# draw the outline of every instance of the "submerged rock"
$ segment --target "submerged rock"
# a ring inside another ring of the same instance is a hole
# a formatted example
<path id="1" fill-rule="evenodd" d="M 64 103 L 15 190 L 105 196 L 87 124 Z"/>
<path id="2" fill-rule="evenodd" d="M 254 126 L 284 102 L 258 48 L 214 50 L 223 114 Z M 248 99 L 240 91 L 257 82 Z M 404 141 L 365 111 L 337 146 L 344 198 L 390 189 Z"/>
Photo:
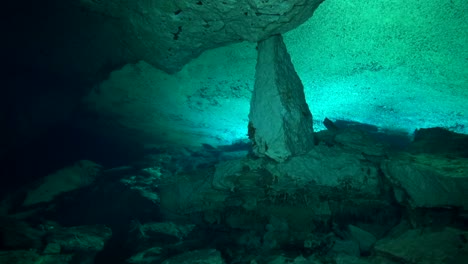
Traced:
<path id="1" fill-rule="evenodd" d="M 126 262 L 132 264 L 147 264 L 158 263 L 161 261 L 163 250 L 163 248 L 159 247 L 154 247 L 147 249 L 136 254 L 129 258 Z"/>
<path id="2" fill-rule="evenodd" d="M 349 225 L 348 228 L 351 236 L 354 241 L 358 242 L 360 251 L 362 255 L 368 254 L 370 253 L 373 246 L 376 242 L 377 241 L 376 237 L 372 234 L 360 228 L 353 225 Z"/>
<path id="3" fill-rule="evenodd" d="M 174 243 L 180 241 L 188 235 L 195 227 L 195 225 L 178 225 L 172 222 L 149 223 L 141 224 L 138 222 L 134 222 L 131 232 L 136 239 L 149 240 L 159 240 L 152 243 L 154 244 L 161 243 L 165 244 L 169 242 L 173 242 Z"/>
<path id="4" fill-rule="evenodd" d="M 12 251 L 0 251 L 0 263 L 10 264 L 40 264 L 38 263 L 45 264 L 63 264 L 72 263 L 73 257 L 71 254 L 55 255 L 41 255 L 33 250 L 16 250 Z"/>
<path id="5" fill-rule="evenodd" d="M 332 197 L 340 197 L 345 196 L 349 199 L 355 197 L 377 198 L 380 194 L 378 169 L 374 164 L 367 162 L 365 157 L 352 151 L 348 151 L 338 148 L 330 148 L 322 145 L 321 144 L 305 155 L 294 157 L 286 162 L 273 166 L 269 169 L 273 175 L 277 176 L 280 183 L 289 184 L 293 182 L 298 186 L 306 186 L 323 195 L 327 194 Z"/>
<path id="6" fill-rule="evenodd" d="M 225 263 L 222 257 L 220 252 L 214 249 L 208 249 L 204 250 L 199 250 L 191 251 L 169 258 L 162 262 L 162 264 L 190 264 L 194 263 L 203 264 L 223 264 Z"/>
<path id="7" fill-rule="evenodd" d="M 98 225 L 94 226 L 80 226 L 64 228 L 59 228 L 52 230 L 46 239 L 47 243 L 46 251 L 42 253 L 57 254 L 72 254 L 74 260 L 80 259 L 79 260 L 81 264 L 89 264 L 94 263 L 94 259 L 97 253 L 103 249 L 106 243 L 110 238 L 112 234 L 111 229 L 105 226 Z"/>
<path id="8" fill-rule="evenodd" d="M 383 171 L 394 187 L 397 201 L 404 204 L 408 204 L 414 208 L 449 208 L 460 207 L 468 211 L 468 159 L 458 158 L 449 158 L 438 155 L 429 155 L 421 154 L 417 155 L 403 154 L 392 158 L 383 162 L 382 167 Z"/>
<path id="9" fill-rule="evenodd" d="M 300 79 L 295 70 L 282 38 L 279 34 L 258 43 L 258 56 L 256 70 L 254 91 L 252 97 L 249 118 L 249 136 L 253 143 L 253 152 L 260 157 L 266 156 L 280 162 L 294 155 L 303 154 L 310 150 L 314 146 L 312 115 L 305 100 L 304 89 Z"/>
<path id="10" fill-rule="evenodd" d="M 356 241 L 350 240 L 336 240 L 331 250 L 331 253 L 338 256 L 343 254 L 346 255 L 350 256 L 354 256 L 356 257 L 360 255 L 360 249 L 359 245 Z"/>
<path id="11" fill-rule="evenodd" d="M 238 0 L 214 1 L 210 0 L 196 1 L 149 2 L 140 0 L 134 1 L 109 1 L 101 2 L 97 1 L 83 0 L 79 4 L 90 12 L 107 18 L 116 20 L 116 24 L 109 29 L 120 39 L 125 39 L 127 44 L 111 43 L 113 48 L 125 50 L 124 55 L 130 56 L 129 61 L 144 60 L 170 73 L 180 70 L 186 63 L 206 50 L 245 40 L 255 42 L 274 34 L 284 33 L 298 26 L 308 19 L 323 0 L 260 1 L 256 0 Z"/>
<path id="12" fill-rule="evenodd" d="M 9 216 L 0 216 L 0 248 L 15 249 L 23 249 L 27 248 L 32 249 L 39 249 L 42 245 L 42 239 L 44 232 L 33 228 L 31 225 L 24 221 L 19 220 Z"/>
<path id="13" fill-rule="evenodd" d="M 412 153 L 422 153 L 441 154 L 451 156 L 457 156 L 461 157 L 468 158 L 468 135 L 461 134 L 453 132 L 443 128 L 438 127 L 434 128 L 420 129 L 416 130 L 414 134 L 414 140 L 410 147 L 409 151 Z"/>
<path id="14" fill-rule="evenodd" d="M 157 188 L 161 182 L 162 175 L 160 167 L 149 167 L 151 168 L 146 168 L 141 171 L 140 175 L 132 175 L 124 177 L 119 181 L 132 190 L 136 191 L 143 197 L 156 204 L 159 202 L 159 197 L 157 192 Z"/>
<path id="15" fill-rule="evenodd" d="M 103 226 L 76 226 L 78 227 L 60 228 L 53 228 L 47 231 L 37 231 L 29 227 L 26 229 L 17 231 L 18 237 L 11 237 L 6 240 L 3 238 L 4 246 L 8 248 L 12 248 L 12 241 L 15 241 L 15 246 L 18 250 L 0 251 L 0 263 L 14 263 L 35 264 L 39 263 L 48 264 L 61 264 L 72 263 L 89 264 L 94 263 L 94 259 L 97 253 L 103 249 L 107 241 L 111 235 L 111 230 Z M 30 231 L 29 236 L 38 236 L 33 239 L 37 245 L 23 242 L 24 238 L 20 237 L 20 233 Z M 45 241 L 45 246 L 41 251 L 39 247 Z M 26 224 L 16 225 L 19 227 Z M 41 233 L 41 236 L 36 235 Z"/>
<path id="16" fill-rule="evenodd" d="M 435 231 L 417 229 L 409 230 L 398 237 L 385 239 L 378 242 L 375 247 L 377 254 L 398 261 L 398 263 L 419 264 L 443 264 L 468 263 L 468 245 L 467 240 L 468 236 L 468 232 L 452 228 L 444 228 L 443 230 Z"/>
<path id="17" fill-rule="evenodd" d="M 100 173 L 102 167 L 94 162 L 86 160 L 81 160 L 72 166 L 61 169 L 56 172 L 45 177 L 40 185 L 36 188 L 29 191 L 23 203 L 24 206 L 29 206 L 44 202 L 50 202 L 57 196 L 63 193 L 69 192 L 89 185 L 94 182 Z"/>
<path id="18" fill-rule="evenodd" d="M 309 260 L 302 256 L 299 256 L 294 258 L 288 257 L 283 256 L 285 255 L 281 255 L 272 257 L 273 259 L 267 262 L 267 264 L 320 264 L 322 263 L 316 260 Z M 251 264 L 257 264 L 257 262 L 256 261 L 252 261 Z"/>

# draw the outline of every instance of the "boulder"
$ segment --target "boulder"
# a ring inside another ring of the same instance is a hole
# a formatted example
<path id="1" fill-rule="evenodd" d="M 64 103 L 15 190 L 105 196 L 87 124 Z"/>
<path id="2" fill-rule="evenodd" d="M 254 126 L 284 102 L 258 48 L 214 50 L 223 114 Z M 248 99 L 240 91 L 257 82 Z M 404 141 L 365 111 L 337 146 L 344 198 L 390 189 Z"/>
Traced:
<path id="1" fill-rule="evenodd" d="M 36 249 L 42 247 L 43 232 L 34 228 L 28 223 L 9 216 L 0 216 L 0 247 L 10 249 Z"/>
<path id="2" fill-rule="evenodd" d="M 331 249 L 331 253 L 337 255 L 343 255 L 341 254 L 352 256 L 356 256 L 354 257 L 360 256 L 360 252 L 359 245 L 356 241 L 350 240 L 336 240 L 334 243 L 333 247 Z"/>
<path id="3" fill-rule="evenodd" d="M 72 263 L 73 259 L 73 255 L 69 254 L 55 255 L 39 255 L 36 251 L 32 250 L 14 250 L 10 251 L 0 251 L 0 263 L 7 263 L 36 264 L 40 263 L 47 264 L 63 264 Z"/>
<path id="4" fill-rule="evenodd" d="M 319 145 L 305 155 L 294 157 L 287 161 L 274 166 L 269 166 L 269 170 L 273 175 L 277 176 L 280 184 L 284 180 L 285 184 L 291 181 L 295 182 L 299 186 L 308 186 L 323 195 L 326 194 L 337 197 L 344 194 L 348 199 L 357 196 L 371 198 L 377 198 L 380 192 L 378 169 L 369 162 L 365 162 L 366 158 L 360 154 L 358 155 L 352 151 L 347 151 L 337 147 L 331 148 L 323 145 Z"/>
<path id="5" fill-rule="evenodd" d="M 382 169 L 386 176 L 394 186 L 397 201 L 403 204 L 407 204 L 414 208 L 427 208 L 460 207 L 467 211 L 468 207 L 468 159 L 458 158 L 450 158 L 438 155 L 418 154 L 420 155 L 401 154 L 383 162 Z"/>
<path id="6" fill-rule="evenodd" d="M 187 252 L 170 258 L 163 261 L 162 264 L 190 264 L 194 263 L 203 264 L 223 264 L 225 263 L 222 257 L 220 252 L 214 249 L 208 249 L 204 250 L 196 250 Z"/>
<path id="7" fill-rule="evenodd" d="M 307 259 L 304 257 L 302 255 L 294 258 L 290 257 L 285 257 L 284 255 L 280 255 L 278 256 L 274 256 L 273 259 L 267 262 L 269 264 L 321 264 L 322 262 L 315 260 Z M 256 261 L 252 261 L 251 264 L 255 264 L 257 263 Z"/>
<path id="8" fill-rule="evenodd" d="M 376 156 L 383 156 L 385 153 L 385 149 L 384 145 L 380 142 L 378 142 L 370 136 L 370 134 L 363 131 L 358 130 L 354 129 L 346 129 L 339 132 L 334 138 L 336 142 L 342 145 L 346 148 L 348 148 L 367 155 Z"/>
<path id="9" fill-rule="evenodd" d="M 364 255 L 369 254 L 373 246 L 377 240 L 375 236 L 372 234 L 360 228 L 353 225 L 349 225 L 348 228 L 351 238 L 359 244 L 359 247 L 362 255 Z"/>
<path id="10" fill-rule="evenodd" d="M 457 156 L 461 157 L 468 158 L 468 135 L 456 133 L 440 127 L 433 128 L 419 129 L 414 132 L 414 139 L 408 150 L 412 153 L 420 153 L 443 154 L 453 156 Z"/>
<path id="11" fill-rule="evenodd" d="M 106 243 L 110 238 L 112 234 L 111 229 L 105 226 L 99 225 L 93 226 L 79 226 L 64 228 L 59 228 L 52 230 L 46 240 L 49 248 L 60 248 L 60 253 L 70 253 L 74 255 L 74 258 L 79 258 L 81 263 L 85 264 L 90 263 L 94 263 L 94 259 L 97 253 L 103 249 Z M 49 252 L 55 254 L 59 252 L 52 252 Z"/>
<path id="12" fill-rule="evenodd" d="M 257 181 L 261 180 L 260 178 L 262 177 L 259 172 L 264 170 L 266 162 L 260 159 L 254 160 L 247 158 L 243 158 L 241 159 L 237 159 L 221 162 L 217 164 L 212 183 L 213 188 L 217 190 L 231 191 L 242 189 L 242 186 L 248 186 L 250 181 L 250 188 L 257 184 Z M 269 182 L 271 185 L 271 180 Z"/>
<path id="13" fill-rule="evenodd" d="M 315 230 L 333 217 L 334 220 L 349 224 L 349 218 L 366 220 L 373 219 L 378 223 L 379 228 L 385 226 L 388 230 L 398 219 L 397 213 L 383 194 L 381 177 L 377 166 L 353 150 L 345 150 L 337 146 L 332 148 L 322 145 L 317 145 L 307 154 L 293 157 L 282 163 L 278 163 L 269 159 L 253 159 L 247 158 L 218 163 L 210 186 L 218 191 L 218 195 L 210 197 L 206 195 L 198 197 L 192 193 L 192 198 L 186 206 L 197 203 L 194 198 L 207 200 L 212 205 L 218 203 L 218 208 L 227 206 L 241 207 L 257 215 L 265 216 L 276 215 L 285 219 L 295 231 Z M 252 217 L 248 218 L 237 216 L 235 228 L 245 228 L 251 226 Z M 234 214 L 233 210 L 229 210 L 228 216 Z M 225 217 L 232 220 L 234 217 Z"/>
<path id="14" fill-rule="evenodd" d="M 372 262 L 364 258 L 358 257 L 356 256 L 344 255 L 343 254 L 341 255 L 336 256 L 335 261 L 334 263 L 337 264 L 389 264 L 391 263 L 385 262 Z"/>
<path id="15" fill-rule="evenodd" d="M 0 252 L 0 263 L 27 263 L 64 264 L 78 261 L 82 264 L 89 264 L 94 263 L 94 259 L 97 253 L 103 249 L 107 241 L 110 237 L 112 233 L 110 229 L 104 226 L 79 226 L 75 227 L 50 229 L 44 239 L 47 244 L 41 253 L 26 244 L 19 245 L 28 250 L 18 250 L 4 251 Z"/>
<path id="16" fill-rule="evenodd" d="M 139 193 L 143 198 L 147 199 L 156 205 L 159 201 L 159 197 L 157 191 L 157 187 L 160 185 L 162 176 L 163 176 L 161 172 L 161 168 L 157 167 L 151 167 L 142 169 L 140 173 L 135 175 L 130 175 L 123 178 L 119 181 L 129 188 Z"/>
<path id="17" fill-rule="evenodd" d="M 129 258 L 126 262 L 130 264 L 146 264 L 159 263 L 162 257 L 163 253 L 163 248 L 159 247 L 152 247 L 148 249 L 147 249 L 136 254 Z"/>
<path id="18" fill-rule="evenodd" d="M 251 105 L 249 117 L 249 137 L 253 143 L 253 151 L 257 156 L 270 158 L 276 161 L 281 162 L 295 155 L 303 154 L 310 150 L 314 144 L 312 116 L 305 100 L 304 89 L 300 79 L 295 70 L 281 35 L 276 35 L 258 43 L 258 56 L 256 70 L 254 90 L 251 100 Z"/>
<path id="19" fill-rule="evenodd" d="M 137 240 L 148 240 L 152 241 L 152 244 L 155 245 L 160 243 L 164 244 L 171 243 L 175 243 L 180 241 L 186 237 L 196 226 L 192 224 L 188 225 L 178 225 L 172 222 L 154 222 L 142 224 L 138 222 L 134 221 L 132 226 L 131 235 L 133 237 Z"/>
<path id="20" fill-rule="evenodd" d="M 44 202 L 50 202 L 57 196 L 63 193 L 69 192 L 89 185 L 94 182 L 96 178 L 100 173 L 102 167 L 94 162 L 86 160 L 82 160 L 71 166 L 67 167 L 60 170 L 43 178 L 42 183 L 36 188 L 29 191 L 23 203 L 24 206 L 29 206 Z"/>
<path id="21" fill-rule="evenodd" d="M 400 236 L 395 238 L 388 238 L 377 242 L 375 249 L 378 255 L 386 257 L 393 260 L 397 260 L 401 263 L 416 264 L 436 264 L 468 263 L 468 245 L 467 240 L 468 236 L 468 232 L 448 227 L 438 231 L 422 230 L 418 229 L 408 230 Z"/>

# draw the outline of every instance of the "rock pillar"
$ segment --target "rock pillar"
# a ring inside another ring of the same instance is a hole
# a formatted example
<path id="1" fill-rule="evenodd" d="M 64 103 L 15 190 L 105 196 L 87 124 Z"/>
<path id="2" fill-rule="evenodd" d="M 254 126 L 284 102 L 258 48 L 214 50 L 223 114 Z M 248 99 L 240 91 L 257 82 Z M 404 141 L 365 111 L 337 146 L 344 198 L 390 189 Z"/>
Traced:
<path id="1" fill-rule="evenodd" d="M 249 117 L 249 137 L 252 141 L 254 154 L 261 157 L 267 156 L 279 162 L 286 160 L 290 156 L 304 153 L 310 150 L 314 145 L 312 115 L 305 100 L 304 89 L 300 79 L 295 70 L 281 35 L 275 35 L 258 43 L 258 56 L 256 68 L 255 84 L 251 102 Z"/>

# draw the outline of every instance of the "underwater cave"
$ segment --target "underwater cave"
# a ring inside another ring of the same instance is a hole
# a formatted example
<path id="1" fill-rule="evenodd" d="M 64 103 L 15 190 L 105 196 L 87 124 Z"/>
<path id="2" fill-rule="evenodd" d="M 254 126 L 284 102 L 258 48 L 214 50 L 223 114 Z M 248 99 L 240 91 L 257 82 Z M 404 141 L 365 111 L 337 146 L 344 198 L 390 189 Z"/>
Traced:
<path id="1" fill-rule="evenodd" d="M 468 2 L 464 0 L 288 0 L 212 0 L 134 1 L 47 0 L 12 3 L 5 9 L 4 36 L 4 87 L 1 101 L 0 174 L 0 263 L 95 264 L 109 263 L 146 264 L 210 263 L 223 264 L 371 264 L 468 263 Z"/>

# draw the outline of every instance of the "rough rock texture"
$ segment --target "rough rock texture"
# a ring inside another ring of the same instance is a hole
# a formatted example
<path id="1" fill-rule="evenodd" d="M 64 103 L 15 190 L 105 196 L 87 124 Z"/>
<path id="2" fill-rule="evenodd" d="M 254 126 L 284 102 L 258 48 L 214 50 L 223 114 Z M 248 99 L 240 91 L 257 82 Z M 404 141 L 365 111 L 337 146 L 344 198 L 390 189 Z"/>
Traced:
<path id="1" fill-rule="evenodd" d="M 468 135 L 456 133 L 440 127 L 435 128 L 419 129 L 414 132 L 414 139 L 409 148 L 409 152 L 414 154 L 425 153 L 433 154 L 438 155 L 444 155 L 448 157 L 453 156 L 468 158 Z"/>
<path id="2" fill-rule="evenodd" d="M 327 222 L 332 216 L 338 218 L 373 211 L 371 218 L 375 217 L 391 221 L 389 204 L 378 196 L 379 191 L 377 169 L 364 160 L 360 161 L 351 155 L 337 155 L 336 151 L 317 151 L 314 155 L 300 156 L 279 164 L 269 159 L 252 159 L 248 158 L 223 162 L 217 165 L 214 175 L 210 176 L 209 172 L 204 172 L 192 179 L 164 185 L 160 187 L 161 203 L 162 209 L 170 214 L 185 215 L 203 215 L 204 221 L 215 224 L 223 223 L 232 228 L 237 228 L 242 230 L 255 229 L 258 224 L 259 219 L 264 219 L 274 215 L 281 219 L 288 230 L 293 230 L 300 233 L 315 230 L 319 224 L 315 227 L 313 223 Z M 271 224 L 280 228 L 283 224 Z M 283 241 L 277 241 L 275 245 L 279 245 Z M 293 167 L 297 168 L 287 173 Z M 320 158 L 323 154 L 328 156 Z M 225 210 L 225 214 L 219 212 Z"/>
<path id="3" fill-rule="evenodd" d="M 258 43 L 258 56 L 256 70 L 254 91 L 252 97 L 249 118 L 249 137 L 253 143 L 253 152 L 260 157 L 266 156 L 278 161 L 283 161 L 294 155 L 303 154 L 312 148 L 314 144 L 312 121 L 312 115 L 305 100 L 304 89 L 300 79 L 295 70 L 281 35 L 276 35 Z"/>
<path id="4" fill-rule="evenodd" d="M 91 225 L 87 226 L 78 226 L 63 228 L 57 228 L 56 230 L 52 230 L 47 237 L 47 242 L 50 244 L 58 244 L 63 251 L 68 252 L 87 252 L 96 253 L 100 251 L 104 248 L 105 244 L 110 238 L 112 235 L 112 231 L 109 227 L 102 225 Z"/>
<path id="5" fill-rule="evenodd" d="M 305 220 L 304 228 L 309 225 L 311 221 L 324 221 L 332 216 L 339 217 L 341 213 L 354 215 L 371 211 L 376 212 L 390 208 L 388 202 L 382 197 L 381 180 L 377 166 L 365 158 L 359 151 L 346 149 L 339 146 L 329 147 L 318 145 L 307 154 L 293 157 L 282 163 L 277 163 L 268 159 L 248 159 L 234 160 L 222 162 L 216 165 L 216 169 L 210 184 L 194 183 L 198 191 L 189 191 L 185 186 L 183 193 L 190 193 L 191 199 L 173 198 L 183 203 L 188 203 L 184 206 L 191 213 L 196 206 L 205 211 L 216 209 L 215 203 L 219 203 L 228 206 L 239 206 L 249 211 L 267 215 L 283 207 L 289 208 L 290 212 L 287 216 L 282 215 L 291 223 Z M 230 225 L 237 228 L 245 228 L 253 224 L 241 217 L 232 217 Z M 391 220 L 389 209 L 387 215 L 381 214 L 382 219 Z M 305 219 L 294 219 L 296 210 Z M 197 200 L 211 200 L 209 204 Z M 289 228 L 296 228 L 298 224 L 294 224 Z M 173 196 L 178 195 L 171 192 L 167 192 Z M 367 245 L 363 250 L 369 250 Z M 373 213 L 373 217 L 379 213 Z"/>
<path id="6" fill-rule="evenodd" d="M 44 225 L 42 230 L 32 230 L 31 228 L 22 230 L 24 232 L 30 232 L 41 233 L 41 237 L 37 237 L 37 241 L 46 245 L 39 248 L 31 247 L 24 243 L 19 250 L 15 250 L 7 244 L 3 244 L 2 239 L 2 250 L 9 249 L 12 251 L 0 251 L 0 263 L 17 263 L 32 264 L 36 263 L 59 264 L 73 263 L 79 260 L 79 263 L 86 264 L 94 263 L 95 255 L 103 249 L 106 243 L 112 235 L 111 228 L 101 225 L 91 225 L 89 226 L 77 226 L 65 228 L 59 227 L 46 229 Z M 18 224 L 16 228 L 21 228 Z M 11 239 L 19 239 L 14 237 Z M 19 229 L 17 232 L 20 233 Z"/>
<path id="7" fill-rule="evenodd" d="M 26 248 L 33 249 L 37 249 L 42 247 L 42 237 L 44 234 L 44 232 L 39 230 L 34 229 L 31 225 L 23 221 L 19 221 L 13 217 L 5 216 L 2 213 L 0 216 L 0 243 L 3 247 L 11 249 L 22 249 Z"/>
<path id="8" fill-rule="evenodd" d="M 356 257 L 360 255 L 360 248 L 358 242 L 351 240 L 335 240 L 331 252 L 336 255 L 342 255 L 342 254 L 350 256 L 354 256 Z"/>
<path id="9" fill-rule="evenodd" d="M 172 255 L 176 252 L 183 252 L 189 250 L 190 246 L 183 242 L 186 238 L 195 227 L 194 223 L 189 225 L 176 224 L 172 222 L 154 222 L 141 224 L 139 221 L 133 221 L 129 233 L 129 244 L 135 254 L 126 261 L 129 263 L 141 264 L 146 263 L 161 263 L 168 255 Z"/>
<path id="10" fill-rule="evenodd" d="M 379 193 L 379 183 L 378 168 L 371 164 L 367 163 L 364 156 L 356 156 L 356 153 L 343 151 L 343 149 L 326 147 L 321 144 L 305 155 L 294 157 L 285 162 L 269 168 L 272 173 L 280 178 L 284 177 L 288 178 L 284 182 L 290 181 L 294 182 L 300 186 L 315 186 L 317 192 L 323 193 L 327 193 L 332 196 L 337 195 L 333 188 L 337 188 L 345 192 L 348 197 L 359 197 L 376 198 Z"/>
<path id="11" fill-rule="evenodd" d="M 436 263 L 440 264 L 463 263 L 468 263 L 468 244 L 467 242 L 468 232 L 452 228 L 444 228 L 443 230 L 435 231 L 426 231 L 417 229 L 409 230 L 396 238 L 385 239 L 378 242 L 375 247 L 377 254 L 396 260 L 400 263 L 417 264 L 431 264 Z"/>
<path id="12" fill-rule="evenodd" d="M 172 222 L 156 222 L 141 224 L 138 222 L 133 224 L 133 227 L 131 231 L 137 239 L 146 240 L 152 240 L 159 241 L 159 243 L 168 243 L 168 241 L 180 241 L 184 238 L 194 229 L 195 225 L 192 224 L 188 225 L 177 225 Z M 153 241 L 152 241 L 154 247 L 158 243 Z"/>
<path id="13" fill-rule="evenodd" d="M 348 228 L 352 239 L 358 243 L 361 254 L 369 254 L 369 253 L 377 240 L 375 236 L 372 234 L 360 228 L 353 225 L 349 225 Z"/>
<path id="14" fill-rule="evenodd" d="M 41 255 L 37 252 L 33 250 L 18 250 L 14 251 L 0 251 L 0 263 L 10 263 L 33 264 L 41 263 L 50 264 L 63 264 L 72 263 L 73 258 L 73 254 L 51 255 L 47 254 Z"/>
<path id="15" fill-rule="evenodd" d="M 134 60 L 144 60 L 159 68 L 169 72 L 174 72 L 179 70 L 191 59 L 198 56 L 205 50 L 244 40 L 255 42 L 274 34 L 284 33 L 306 21 L 323 0 L 295 0 L 291 1 L 277 0 L 229 0 L 221 1 L 213 0 L 185 1 L 181 0 L 173 1 L 123 0 L 103 1 L 81 0 L 81 4 L 92 12 L 98 12 L 104 16 L 118 20 L 121 27 L 114 28 L 124 40 L 121 44 L 121 49 L 130 49 Z"/>
<path id="16" fill-rule="evenodd" d="M 11 212 L 15 214 L 0 219 L 0 245 L 9 246 L 10 252 L 0 252 L 0 263 L 15 263 L 23 255 L 25 263 L 68 263 L 69 258 L 84 264 L 109 261 L 115 258 L 136 264 L 221 263 L 322 264 L 328 263 L 353 264 L 411 264 L 468 263 L 468 240 L 466 212 L 452 205 L 444 208 L 411 208 L 406 200 L 399 200 L 399 206 L 392 196 L 394 189 L 402 189 L 402 185 L 392 179 L 380 165 L 397 161 L 417 168 L 424 167 L 422 174 L 429 177 L 418 177 L 419 188 L 429 192 L 434 189 L 431 171 L 456 171 L 460 163 L 466 165 L 465 161 L 458 160 L 452 155 L 448 161 L 434 155 L 394 153 L 386 143 L 376 147 L 376 142 L 355 128 L 335 128 L 326 136 L 317 137 L 317 146 L 305 154 L 292 157 L 280 163 L 268 158 L 258 158 L 251 155 L 235 160 L 223 161 L 219 158 L 204 165 L 187 170 L 174 170 L 180 163 L 176 160 L 185 158 L 172 148 L 154 148 L 148 157 L 134 165 L 104 170 L 99 178 L 88 191 L 64 193 L 55 203 L 40 204 L 33 210 Z M 119 243 L 106 243 L 111 235 L 111 229 L 103 226 L 82 226 L 81 221 L 108 224 L 119 238 Z M 61 223 L 48 221 L 49 216 L 76 226 L 61 228 Z M 99 215 L 89 218 L 93 204 L 98 204 Z M 205 152 L 216 152 L 222 149 L 205 146 Z M 204 156 L 208 153 L 191 152 L 193 156 Z M 141 188 L 147 195 L 134 191 L 135 187 Z M 160 203 L 154 204 L 154 196 L 161 197 Z M 363 140 L 359 145 L 352 139 Z M 29 249 L 29 253 L 15 250 Z M 5 200 L 2 206 L 9 208 Z M 432 195 L 441 195 L 436 190 Z M 57 262 L 48 262 L 49 257 Z M 28 223 L 16 219 L 27 219 Z M 410 175 L 420 173 L 415 170 Z"/>
<path id="17" fill-rule="evenodd" d="M 162 264 L 188 264 L 192 263 L 207 264 L 224 264 L 225 262 L 222 257 L 220 252 L 214 249 L 208 249 L 204 250 L 200 250 L 190 251 L 170 258 L 162 262 Z"/>
<path id="18" fill-rule="evenodd" d="M 132 264 L 149 264 L 154 263 L 161 262 L 161 256 L 162 248 L 160 247 L 152 247 L 138 253 L 126 260 L 127 263 Z"/>
<path id="19" fill-rule="evenodd" d="M 276 256 L 270 256 L 269 258 L 265 258 L 263 259 L 267 259 L 271 258 L 273 260 L 264 263 L 271 264 L 319 264 L 323 263 L 317 260 L 307 259 L 304 257 L 302 255 L 294 258 L 292 257 L 287 257 L 283 255 L 280 255 Z M 250 263 L 254 264 L 258 263 L 257 261 L 253 261 Z"/>
<path id="20" fill-rule="evenodd" d="M 63 193 L 68 192 L 90 185 L 100 173 L 102 167 L 94 162 L 86 160 L 78 161 L 74 166 L 67 167 L 47 176 L 42 179 L 43 182 L 36 188 L 29 191 L 23 203 L 24 206 L 34 205 L 35 204 L 45 202 L 49 202 L 57 196 Z"/>
<path id="21" fill-rule="evenodd" d="M 420 154 L 418 155 L 408 155 L 399 156 L 383 162 L 382 167 L 383 171 L 395 187 L 395 194 L 397 199 L 400 203 L 407 204 L 414 208 L 427 207 L 461 207 L 466 210 L 468 209 L 468 159 L 463 159 L 449 158 L 441 156 Z"/>

